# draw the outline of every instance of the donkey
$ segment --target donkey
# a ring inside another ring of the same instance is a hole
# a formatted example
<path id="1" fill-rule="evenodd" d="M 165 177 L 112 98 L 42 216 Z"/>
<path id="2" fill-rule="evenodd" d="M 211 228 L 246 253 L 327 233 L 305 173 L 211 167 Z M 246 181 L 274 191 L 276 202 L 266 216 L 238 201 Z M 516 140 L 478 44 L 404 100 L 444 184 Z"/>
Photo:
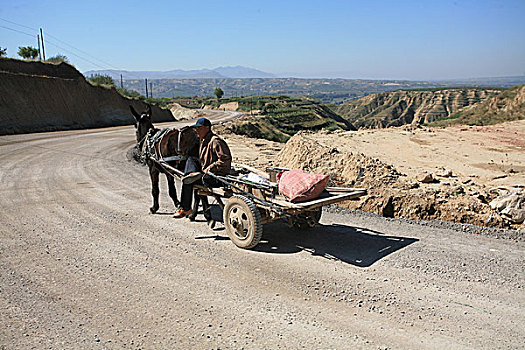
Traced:
<path id="1" fill-rule="evenodd" d="M 167 179 L 169 194 L 176 208 L 180 205 L 177 195 L 173 177 L 161 166 L 154 159 L 158 161 L 163 160 L 173 167 L 183 171 L 186 157 L 199 157 L 199 140 L 197 135 L 193 129 L 189 127 L 185 127 L 181 129 L 158 129 L 153 126 L 151 118 L 152 111 L 150 105 L 148 105 L 146 111 L 140 114 L 130 105 L 130 109 L 136 121 L 135 125 L 137 146 L 141 158 L 145 158 L 147 166 L 148 164 L 152 187 L 153 204 L 149 211 L 153 214 L 159 209 L 159 174 L 164 173 Z M 195 191 L 194 207 L 198 206 L 199 199 Z M 191 219 L 195 219 L 198 210 L 194 210 Z"/>

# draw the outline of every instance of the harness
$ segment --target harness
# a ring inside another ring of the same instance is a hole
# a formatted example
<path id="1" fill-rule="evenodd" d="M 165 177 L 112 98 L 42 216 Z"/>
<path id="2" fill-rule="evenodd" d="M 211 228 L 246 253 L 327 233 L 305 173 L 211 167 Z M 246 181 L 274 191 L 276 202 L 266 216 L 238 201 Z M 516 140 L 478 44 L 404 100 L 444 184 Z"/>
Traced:
<path id="1" fill-rule="evenodd" d="M 180 145 L 181 141 L 182 130 L 178 130 L 177 145 L 177 152 L 179 155 L 164 157 L 161 153 L 160 149 L 160 145 L 164 137 L 170 132 L 175 129 L 165 128 L 160 130 L 153 134 L 151 133 L 156 129 L 150 129 L 144 137 L 138 144 L 140 145 L 142 141 L 142 145 L 140 155 L 140 160 L 143 161 L 150 159 L 152 159 L 157 162 L 161 161 L 165 162 L 187 160 L 187 156 L 180 155 L 182 152 Z"/>

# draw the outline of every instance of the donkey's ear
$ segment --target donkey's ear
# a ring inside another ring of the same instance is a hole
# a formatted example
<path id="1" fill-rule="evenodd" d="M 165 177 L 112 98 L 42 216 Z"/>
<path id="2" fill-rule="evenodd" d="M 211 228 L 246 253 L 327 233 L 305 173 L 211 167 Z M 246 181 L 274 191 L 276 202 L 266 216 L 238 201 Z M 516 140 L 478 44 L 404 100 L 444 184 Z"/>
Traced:
<path id="1" fill-rule="evenodd" d="M 151 105 L 147 104 L 147 108 L 146 112 L 150 117 L 152 113 Z"/>
<path id="2" fill-rule="evenodd" d="M 129 105 L 130 110 L 134 117 L 137 122 L 140 118 L 140 114 L 137 113 L 135 109 L 134 109 L 132 105 Z"/>

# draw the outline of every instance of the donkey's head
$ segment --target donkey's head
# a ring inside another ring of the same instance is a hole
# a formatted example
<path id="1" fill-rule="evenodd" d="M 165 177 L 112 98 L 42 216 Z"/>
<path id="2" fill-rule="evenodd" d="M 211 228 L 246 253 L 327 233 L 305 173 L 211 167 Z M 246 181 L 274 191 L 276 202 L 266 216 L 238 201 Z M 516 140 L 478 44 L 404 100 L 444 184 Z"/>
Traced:
<path id="1" fill-rule="evenodd" d="M 138 144 L 142 143 L 148 133 L 149 130 L 154 128 L 151 119 L 151 106 L 147 105 L 146 111 L 140 114 L 134 109 L 132 105 L 129 105 L 130 109 L 135 119 L 136 139 Z"/>
<path id="2" fill-rule="evenodd" d="M 189 126 L 185 126 L 179 130 L 178 140 L 177 145 L 177 153 L 184 156 L 199 156 L 199 150 L 200 142 L 198 137 L 194 129 Z"/>

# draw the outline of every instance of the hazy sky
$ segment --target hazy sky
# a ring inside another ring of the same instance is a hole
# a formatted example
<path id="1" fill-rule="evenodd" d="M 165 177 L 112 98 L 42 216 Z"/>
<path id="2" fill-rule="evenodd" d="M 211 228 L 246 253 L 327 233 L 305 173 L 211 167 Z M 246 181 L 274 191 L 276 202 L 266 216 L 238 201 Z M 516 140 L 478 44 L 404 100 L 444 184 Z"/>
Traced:
<path id="1" fill-rule="evenodd" d="M 315 0 L 289 1 L 283 0 L 245 1 L 176 1 L 116 1 L 0 0 L 0 47 L 7 48 L 9 57 L 17 57 L 18 46 L 37 45 L 38 28 L 43 27 L 46 43 L 46 57 L 63 53 L 81 71 L 97 69 L 151 70 L 196 69 L 241 65 L 281 75 L 285 74 L 306 77 L 328 77 L 390 79 L 437 79 L 525 75 L 525 0 L 513 1 L 458 0 L 380 1 L 345 1 Z"/>

